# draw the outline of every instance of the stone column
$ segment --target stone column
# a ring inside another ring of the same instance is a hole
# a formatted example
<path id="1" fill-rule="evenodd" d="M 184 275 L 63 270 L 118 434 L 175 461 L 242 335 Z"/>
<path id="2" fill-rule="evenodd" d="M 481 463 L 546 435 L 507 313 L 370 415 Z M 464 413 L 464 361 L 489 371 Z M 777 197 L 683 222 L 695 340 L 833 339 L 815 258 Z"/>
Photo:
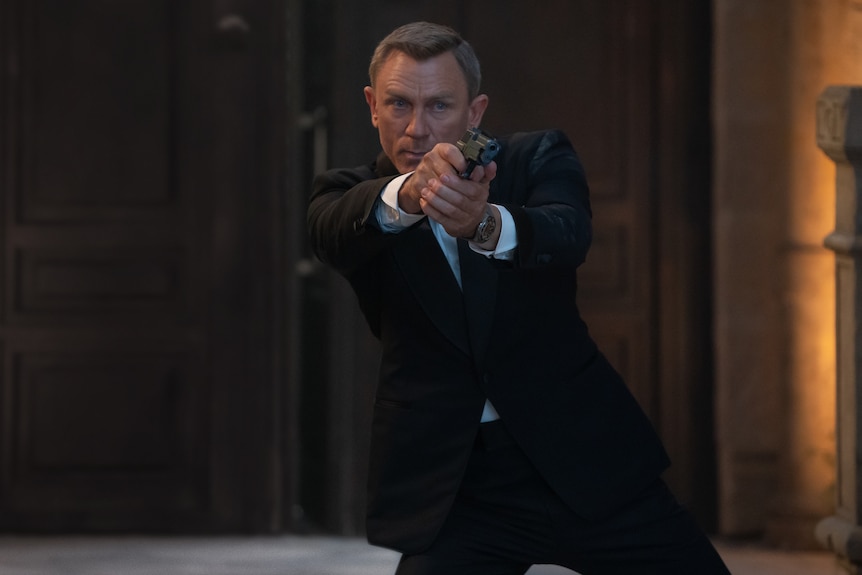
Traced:
<path id="1" fill-rule="evenodd" d="M 836 283 L 837 367 L 837 456 L 836 513 L 817 524 L 816 538 L 834 552 L 852 574 L 862 574 L 862 316 L 862 87 L 831 86 L 822 93 L 817 104 L 817 144 L 836 164 L 836 228 L 825 240 L 825 246 L 835 252 Z"/>

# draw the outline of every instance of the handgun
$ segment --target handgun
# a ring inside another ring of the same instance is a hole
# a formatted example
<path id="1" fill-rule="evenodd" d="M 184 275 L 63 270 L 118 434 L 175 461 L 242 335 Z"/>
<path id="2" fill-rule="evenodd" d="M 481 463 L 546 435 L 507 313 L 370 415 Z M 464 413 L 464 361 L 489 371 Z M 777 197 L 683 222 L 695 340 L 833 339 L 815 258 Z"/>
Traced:
<path id="1" fill-rule="evenodd" d="M 456 144 L 464 156 L 468 163 L 467 167 L 464 172 L 460 174 L 460 178 L 469 178 L 474 168 L 478 165 L 484 166 L 491 162 L 500 150 L 500 145 L 494 137 L 478 128 L 470 128 Z"/>

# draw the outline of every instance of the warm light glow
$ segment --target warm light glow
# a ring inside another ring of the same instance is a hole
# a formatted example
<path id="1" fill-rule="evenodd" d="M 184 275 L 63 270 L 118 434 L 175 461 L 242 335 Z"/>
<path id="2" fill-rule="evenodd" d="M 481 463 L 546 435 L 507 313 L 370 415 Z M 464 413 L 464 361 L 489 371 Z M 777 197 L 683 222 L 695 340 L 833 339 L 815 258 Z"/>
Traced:
<path id="1" fill-rule="evenodd" d="M 789 437 L 787 458 L 792 470 L 788 492 L 799 510 L 815 514 L 834 506 L 836 399 L 836 337 L 835 254 L 823 246 L 823 240 L 835 227 L 836 184 L 834 162 L 816 147 L 815 114 L 817 98 L 827 86 L 838 84 L 862 84 L 862 15 L 848 2 L 794 2 L 793 35 L 791 62 L 791 137 L 788 167 L 791 173 L 787 219 L 787 284 L 786 298 L 788 330 L 787 357 Z"/>
<path id="2" fill-rule="evenodd" d="M 771 542 L 785 546 L 814 545 L 813 524 L 834 512 L 836 476 L 836 305 L 835 254 L 822 243 L 835 226 L 835 164 L 816 146 L 816 100 L 828 85 L 862 85 L 862 15 L 858 0 L 817 1 L 789 0 L 780 7 L 743 0 L 722 0 L 714 5 L 714 223 L 716 389 L 720 532 L 726 535 L 750 535 L 765 530 Z"/>

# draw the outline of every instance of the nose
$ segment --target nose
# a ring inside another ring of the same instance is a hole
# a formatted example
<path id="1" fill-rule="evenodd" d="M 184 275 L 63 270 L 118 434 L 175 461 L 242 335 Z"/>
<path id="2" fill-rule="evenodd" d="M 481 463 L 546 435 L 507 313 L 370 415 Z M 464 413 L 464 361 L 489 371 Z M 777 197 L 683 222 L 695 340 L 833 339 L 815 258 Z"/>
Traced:
<path id="1" fill-rule="evenodd" d="M 424 137 L 427 135 L 428 125 L 427 121 L 425 117 L 424 111 L 420 109 L 416 109 L 413 113 L 410 121 L 406 129 L 406 134 L 411 137 L 419 139 Z"/>

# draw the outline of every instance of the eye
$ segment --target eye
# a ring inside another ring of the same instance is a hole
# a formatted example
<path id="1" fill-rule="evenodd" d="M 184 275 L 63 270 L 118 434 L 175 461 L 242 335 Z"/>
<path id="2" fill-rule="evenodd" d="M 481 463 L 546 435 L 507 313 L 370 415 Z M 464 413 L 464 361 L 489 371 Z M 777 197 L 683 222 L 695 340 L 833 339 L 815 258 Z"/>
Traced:
<path id="1" fill-rule="evenodd" d="M 446 111 L 450 107 L 448 103 L 442 101 L 438 101 L 434 103 L 433 107 L 434 111 Z"/>

